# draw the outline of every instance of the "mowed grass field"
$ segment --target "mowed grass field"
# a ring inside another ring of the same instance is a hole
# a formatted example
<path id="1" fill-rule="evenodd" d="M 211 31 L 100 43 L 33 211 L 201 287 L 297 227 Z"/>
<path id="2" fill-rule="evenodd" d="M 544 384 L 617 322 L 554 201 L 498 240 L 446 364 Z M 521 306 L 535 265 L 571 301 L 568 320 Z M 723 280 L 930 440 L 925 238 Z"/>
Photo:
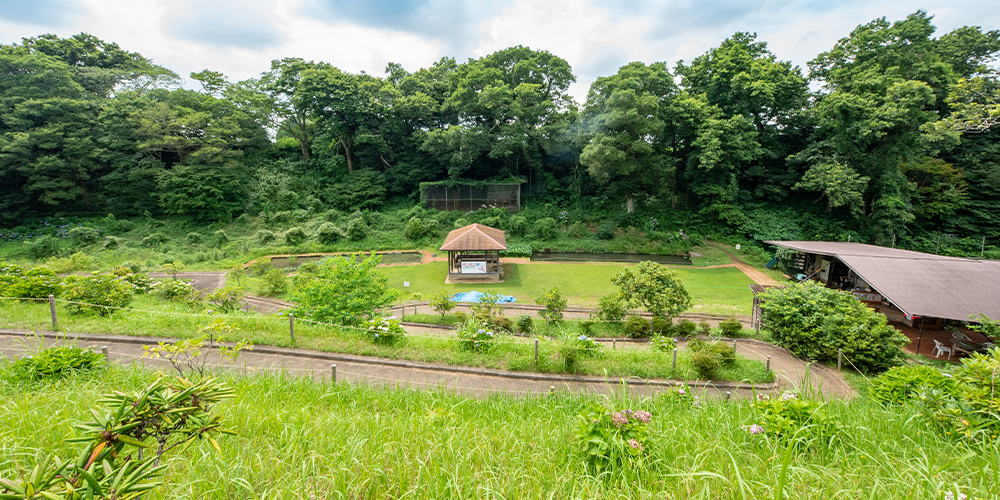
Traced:
<path id="1" fill-rule="evenodd" d="M 407 300 L 412 293 L 422 293 L 425 300 L 442 289 L 457 293 L 475 290 L 483 292 L 489 291 L 514 296 L 519 302 L 533 304 L 534 298 L 542 294 L 543 289 L 558 287 L 567 297 L 570 306 L 596 307 L 599 298 L 618 289 L 610 282 L 613 275 L 623 269 L 623 265 L 576 264 L 505 264 L 505 282 L 493 284 L 444 284 L 447 271 L 447 262 L 433 262 L 414 266 L 383 267 L 378 269 L 390 277 L 389 284 L 402 290 L 401 301 Z M 748 315 L 752 305 L 752 294 L 747 286 L 754 282 L 736 268 L 687 269 L 683 268 L 672 268 L 682 280 L 692 297 L 692 307 L 689 312 Z M 404 282 L 410 282 L 410 287 L 403 288 Z"/>

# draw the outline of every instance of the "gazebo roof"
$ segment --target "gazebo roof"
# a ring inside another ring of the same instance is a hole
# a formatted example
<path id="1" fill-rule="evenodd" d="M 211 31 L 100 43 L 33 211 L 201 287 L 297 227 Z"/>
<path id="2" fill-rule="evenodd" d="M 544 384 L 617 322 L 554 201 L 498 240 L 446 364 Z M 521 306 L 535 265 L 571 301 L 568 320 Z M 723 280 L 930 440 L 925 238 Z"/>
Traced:
<path id="1" fill-rule="evenodd" d="M 494 228 L 476 223 L 459 228 L 449 232 L 440 250 L 445 251 L 473 251 L 496 250 L 506 250 L 507 248 L 504 231 Z"/>

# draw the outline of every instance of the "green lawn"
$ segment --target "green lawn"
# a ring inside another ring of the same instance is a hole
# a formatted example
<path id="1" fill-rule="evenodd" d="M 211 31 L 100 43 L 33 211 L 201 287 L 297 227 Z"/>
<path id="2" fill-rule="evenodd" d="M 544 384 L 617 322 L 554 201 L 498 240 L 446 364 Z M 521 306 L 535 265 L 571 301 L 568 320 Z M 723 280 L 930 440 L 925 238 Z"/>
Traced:
<path id="1" fill-rule="evenodd" d="M 380 268 L 390 279 L 390 284 L 404 291 L 401 300 L 405 300 L 413 293 L 422 293 L 425 300 L 443 288 L 455 293 L 473 290 L 490 291 L 514 296 L 520 302 L 534 304 L 534 297 L 541 295 L 543 289 L 557 287 L 567 295 L 571 306 L 595 307 L 599 298 L 618 289 L 610 281 L 611 277 L 625 266 L 599 265 L 506 264 L 506 281 L 496 284 L 476 284 L 444 285 L 447 262 L 434 262 L 429 264 Z M 692 312 L 723 314 L 750 314 L 752 295 L 747 285 L 753 282 L 736 268 L 693 269 L 673 268 L 685 284 L 693 300 Z M 403 282 L 410 282 L 410 287 L 403 289 Z"/>

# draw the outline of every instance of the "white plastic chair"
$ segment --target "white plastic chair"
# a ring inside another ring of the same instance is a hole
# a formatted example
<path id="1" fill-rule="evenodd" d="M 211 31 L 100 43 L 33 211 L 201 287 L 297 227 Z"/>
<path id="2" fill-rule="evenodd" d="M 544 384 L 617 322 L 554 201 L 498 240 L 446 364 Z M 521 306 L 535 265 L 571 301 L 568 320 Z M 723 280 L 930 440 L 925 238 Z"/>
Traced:
<path id="1" fill-rule="evenodd" d="M 952 348 L 946 346 L 939 341 L 935 339 L 933 339 L 935 345 L 934 350 L 935 354 L 935 358 L 939 358 L 940 354 L 947 352 L 948 354 L 948 361 L 953 353 Z"/>
<path id="2" fill-rule="evenodd" d="M 965 342 L 971 341 L 971 339 L 962 332 L 958 331 L 954 331 L 956 332 L 953 332 L 952 336 L 956 341 L 960 341 Z"/>

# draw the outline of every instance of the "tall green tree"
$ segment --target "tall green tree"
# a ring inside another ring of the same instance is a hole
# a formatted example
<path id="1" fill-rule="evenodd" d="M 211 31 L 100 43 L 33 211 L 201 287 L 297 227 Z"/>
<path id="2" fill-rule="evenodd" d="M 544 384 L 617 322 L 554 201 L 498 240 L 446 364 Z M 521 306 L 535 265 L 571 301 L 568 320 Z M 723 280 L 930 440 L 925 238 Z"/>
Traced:
<path id="1" fill-rule="evenodd" d="M 84 99 L 84 90 L 73 78 L 72 71 L 66 63 L 44 54 L 35 53 L 28 55 L 0 55 L 0 187 L 0 211 L 5 219 L 17 219 L 31 213 L 44 213 L 59 210 L 87 208 L 87 199 L 92 193 L 87 187 L 94 170 L 98 152 L 92 135 L 98 108 L 94 102 Z"/>

